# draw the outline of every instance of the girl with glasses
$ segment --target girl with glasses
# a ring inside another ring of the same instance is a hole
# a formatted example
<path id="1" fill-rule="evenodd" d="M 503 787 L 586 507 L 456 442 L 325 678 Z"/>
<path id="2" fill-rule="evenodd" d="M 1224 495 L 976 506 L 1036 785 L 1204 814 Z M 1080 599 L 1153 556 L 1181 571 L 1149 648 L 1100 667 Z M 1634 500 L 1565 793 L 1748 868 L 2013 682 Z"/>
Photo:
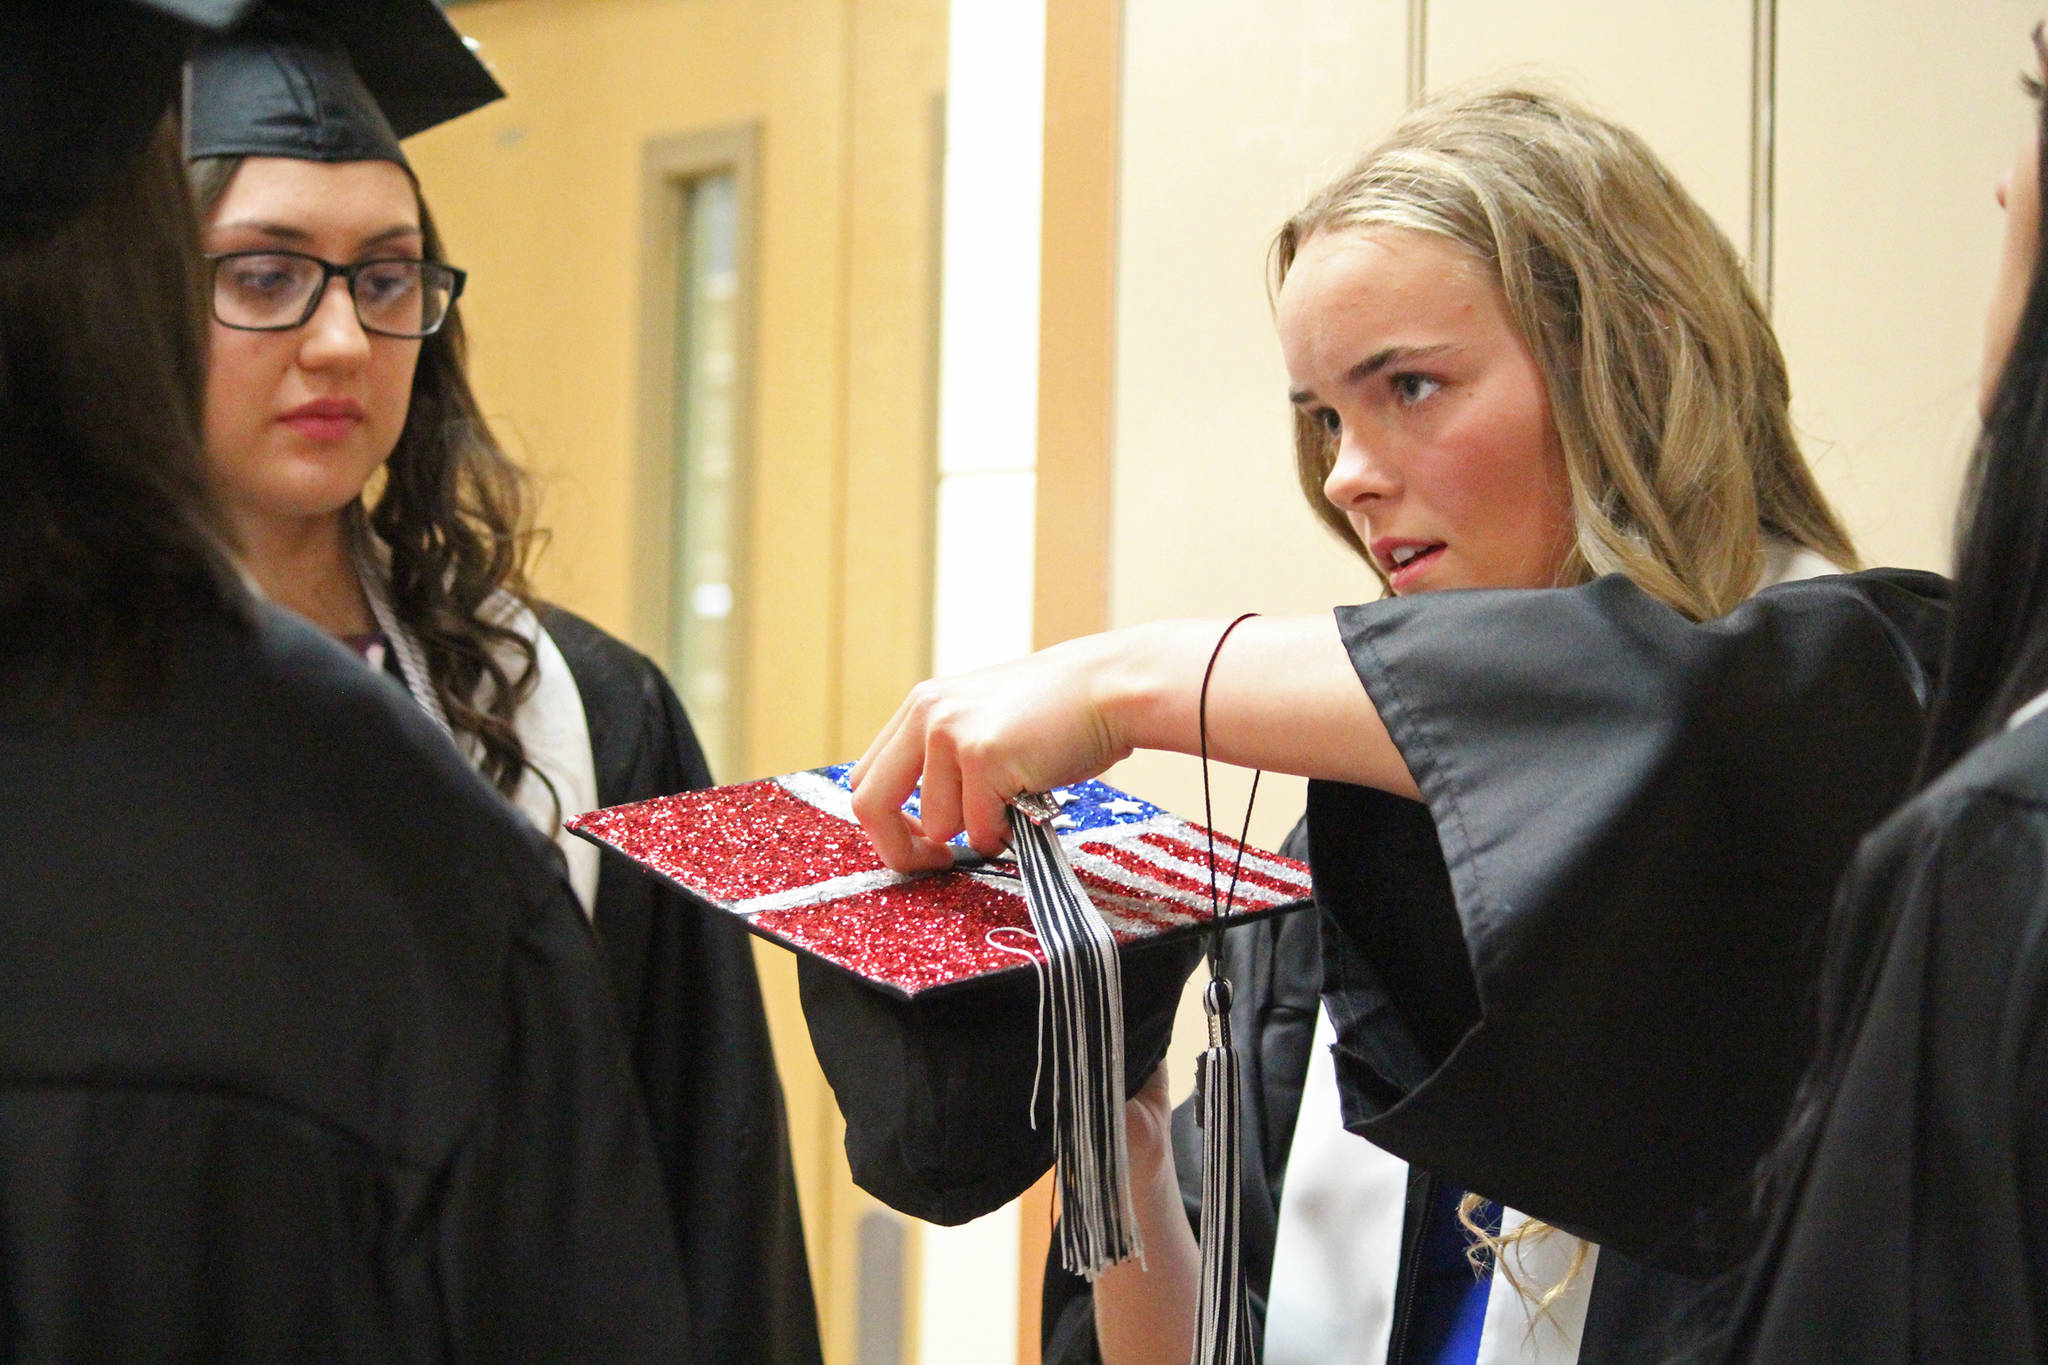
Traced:
<path id="1" fill-rule="evenodd" d="M 429 0 L 411 0 L 382 15 L 336 6 L 319 22 L 277 22 L 205 45 L 189 69 L 187 151 L 213 289 L 205 422 L 210 478 L 251 575 L 268 596 L 348 643 L 405 689 L 482 776 L 556 842 L 611 968 L 689 1282 L 694 1357 L 739 1362 L 817 1361 L 819 1344 L 778 1080 L 747 935 L 629 870 L 600 867 L 595 847 L 563 830 L 564 819 L 597 807 L 708 785 L 705 761 L 681 705 L 653 663 L 583 620 L 534 599 L 523 573 L 530 542 L 522 477 L 485 424 L 464 369 L 460 270 L 449 265 L 399 140 L 502 93 Z"/>
<path id="2" fill-rule="evenodd" d="M 0 0 L 0 476 L 0 636 L 0 954 L 8 980 L 0 1013 L 0 1356 L 12 1361 L 658 1360 L 687 1356 L 685 1287 L 646 1124 L 620 1061 L 624 1045 L 594 945 L 546 840 L 491 793 L 406 700 L 304 622 L 252 595 L 230 559 L 231 531 L 207 494 L 201 439 L 206 346 L 204 280 L 172 108 L 192 22 L 226 26 L 247 3 Z"/>

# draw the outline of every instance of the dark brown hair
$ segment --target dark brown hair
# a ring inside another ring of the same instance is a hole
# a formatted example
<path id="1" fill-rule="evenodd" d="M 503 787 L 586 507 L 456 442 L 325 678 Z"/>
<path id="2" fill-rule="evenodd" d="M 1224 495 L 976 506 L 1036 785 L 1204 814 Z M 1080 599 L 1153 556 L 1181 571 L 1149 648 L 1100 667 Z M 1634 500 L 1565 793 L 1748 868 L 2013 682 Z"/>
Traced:
<path id="1" fill-rule="evenodd" d="M 0 248 L 0 482 L 0 623 L 11 668 L 108 702 L 128 697 L 157 679 L 182 626 L 204 609 L 239 614 L 244 599 L 228 561 L 225 536 L 206 492 L 200 420 L 206 349 L 195 219 L 182 190 L 176 127 L 168 118 L 128 165 L 108 178 L 82 213 L 34 240 Z"/>
<path id="2" fill-rule="evenodd" d="M 525 567 L 536 538 L 529 526 L 524 476 L 491 434 L 466 376 L 466 344 L 459 306 L 452 306 L 441 329 L 423 340 L 404 426 L 368 505 L 359 499 L 345 514 L 356 532 L 371 531 L 389 548 L 392 609 L 422 647 L 431 683 L 457 735 L 472 738 L 480 750 L 479 769 L 502 793 L 513 793 L 528 765 L 513 717 L 538 682 L 534 643 L 482 612 L 499 590 L 530 603 Z M 202 219 L 214 212 L 242 163 L 239 157 L 197 159 L 188 170 L 192 192 Z M 441 241 L 423 199 L 419 204 L 426 259 L 446 262 Z M 506 645 L 519 662 L 513 677 L 491 653 L 493 644 Z"/>

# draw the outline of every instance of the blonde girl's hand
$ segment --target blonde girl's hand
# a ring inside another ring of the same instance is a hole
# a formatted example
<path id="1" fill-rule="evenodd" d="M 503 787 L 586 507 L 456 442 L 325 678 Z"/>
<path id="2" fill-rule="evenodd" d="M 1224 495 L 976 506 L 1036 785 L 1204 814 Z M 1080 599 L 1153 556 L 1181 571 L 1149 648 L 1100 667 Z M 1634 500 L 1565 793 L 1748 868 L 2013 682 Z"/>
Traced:
<path id="1" fill-rule="evenodd" d="M 1074 640 L 1005 664 L 921 685 L 912 692 L 852 771 L 853 810 L 888 867 L 917 872 L 951 865 L 945 841 L 964 830 L 975 850 L 992 855 L 1009 842 L 1006 802 L 1018 795 L 1093 777 L 1139 747 L 1197 754 L 1205 741 L 1198 702 L 1208 673 L 1207 752 L 1218 761 L 1317 778 L 1371 785 L 1409 797 L 1420 793 L 1364 689 L 1330 616 L 1246 619 L 1218 649 L 1228 619 L 1157 622 Z M 921 817 L 910 817 L 900 806 L 922 782 Z"/>
<path id="2" fill-rule="evenodd" d="M 1116 636 L 1095 636 L 1073 641 L 1001 665 L 918 685 L 875 739 L 850 774 L 854 812 L 887 865 L 902 872 L 944 868 L 952 862 L 944 842 L 964 830 L 972 847 L 984 854 L 998 853 L 1010 839 L 1006 803 L 1013 797 L 1094 776 L 1129 754 L 1132 745 L 1119 734 L 1101 702 L 1101 680 L 1116 668 Z M 920 816 L 912 817 L 900 807 L 920 787 Z"/>

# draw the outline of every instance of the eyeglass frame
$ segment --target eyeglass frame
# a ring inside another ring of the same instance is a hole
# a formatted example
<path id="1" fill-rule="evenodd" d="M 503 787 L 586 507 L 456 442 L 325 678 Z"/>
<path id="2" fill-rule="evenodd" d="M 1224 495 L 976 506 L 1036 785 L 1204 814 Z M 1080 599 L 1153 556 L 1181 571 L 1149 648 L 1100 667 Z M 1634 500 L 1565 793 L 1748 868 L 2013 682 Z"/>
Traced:
<path id="1" fill-rule="evenodd" d="M 284 332 L 305 326 L 319 309 L 334 278 L 342 278 L 357 322 L 366 333 L 395 339 L 420 340 L 439 332 L 463 291 L 468 272 L 442 262 L 399 256 L 374 258 L 344 265 L 302 252 L 270 247 L 218 253 L 207 253 L 209 310 L 214 321 L 229 329 L 253 332 Z M 322 269 L 322 279 L 309 294 L 304 312 L 295 322 L 261 326 L 229 322 L 219 316 L 217 275 L 223 261 L 265 256 L 291 258 L 311 262 Z M 373 326 L 365 319 L 354 289 L 358 273 L 376 266 L 396 263 L 435 268 L 452 276 L 445 308 L 433 327 L 421 332 L 395 332 Z"/>

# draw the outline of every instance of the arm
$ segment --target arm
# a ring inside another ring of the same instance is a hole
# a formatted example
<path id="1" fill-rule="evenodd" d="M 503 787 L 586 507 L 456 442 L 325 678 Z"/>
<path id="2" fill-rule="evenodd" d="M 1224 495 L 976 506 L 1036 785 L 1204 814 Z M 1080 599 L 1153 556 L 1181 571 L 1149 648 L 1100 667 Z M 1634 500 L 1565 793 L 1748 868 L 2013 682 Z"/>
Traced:
<path id="1" fill-rule="evenodd" d="M 1094 1319 L 1103 1365 L 1182 1365 L 1192 1354 L 1199 1298 L 1200 1254 L 1176 1177 L 1171 1138 L 1171 1109 L 1164 1066 L 1155 1070 L 1126 1107 L 1133 1197 L 1145 1252 L 1144 1262 L 1130 1261 L 1111 1266 L 1096 1279 L 1093 1289 Z"/>
<path id="2" fill-rule="evenodd" d="M 942 843 L 964 829 L 977 850 L 995 852 L 1008 841 L 1005 802 L 1013 796 L 1091 777 L 1141 747 L 1197 754 L 1202 746 L 1198 707 L 1204 670 L 1228 621 L 1213 619 L 1155 623 L 1075 640 L 1010 663 L 919 686 L 873 742 L 853 773 L 853 809 L 888 864 L 902 871 L 939 867 L 951 861 Z M 1413 779 L 1362 685 L 1330 616 L 1253 618 L 1239 625 L 1219 654 L 1209 688 L 1208 725 L 1211 757 L 1230 763 L 1417 794 Z M 922 819 L 903 814 L 900 804 L 922 783 Z"/>

